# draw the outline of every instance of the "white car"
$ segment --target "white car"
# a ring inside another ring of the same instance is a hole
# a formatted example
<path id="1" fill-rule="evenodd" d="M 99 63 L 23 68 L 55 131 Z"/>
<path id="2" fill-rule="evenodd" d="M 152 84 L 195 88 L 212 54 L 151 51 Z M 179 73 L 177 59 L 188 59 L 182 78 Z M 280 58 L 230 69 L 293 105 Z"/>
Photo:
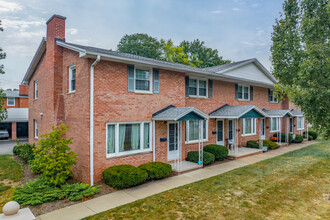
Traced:
<path id="1" fill-rule="evenodd" d="M 9 134 L 7 130 L 0 130 L 0 138 L 9 138 Z"/>

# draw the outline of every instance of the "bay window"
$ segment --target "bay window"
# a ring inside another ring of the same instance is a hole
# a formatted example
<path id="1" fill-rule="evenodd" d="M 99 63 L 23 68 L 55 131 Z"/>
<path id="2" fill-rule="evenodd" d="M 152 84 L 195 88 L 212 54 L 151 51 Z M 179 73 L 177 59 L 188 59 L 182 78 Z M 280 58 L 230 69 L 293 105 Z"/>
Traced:
<path id="1" fill-rule="evenodd" d="M 194 143 L 198 142 L 199 138 L 199 120 L 192 120 L 190 121 L 186 121 L 186 143 Z M 203 141 L 207 141 L 208 137 L 207 133 L 208 129 L 208 121 L 204 120 L 202 122 L 202 137 Z"/>
<path id="2" fill-rule="evenodd" d="M 206 80 L 199 79 L 189 78 L 189 83 L 188 88 L 189 96 L 192 97 L 207 97 L 207 86 L 208 81 Z"/>
<path id="3" fill-rule="evenodd" d="M 276 132 L 280 131 L 280 126 L 279 128 L 280 124 L 279 126 L 280 122 L 280 118 L 271 118 L 271 132 Z"/>
<path id="4" fill-rule="evenodd" d="M 131 123 L 108 123 L 106 133 L 107 131 L 106 137 L 107 135 L 106 144 L 106 149 L 107 157 L 119 156 L 147 151 L 151 151 L 151 122 L 133 122 Z"/>
<path id="5" fill-rule="evenodd" d="M 255 135 L 256 133 L 256 118 L 251 118 L 247 119 L 242 119 L 242 133 L 243 137 L 245 135 Z"/>
<path id="6" fill-rule="evenodd" d="M 304 117 L 297 117 L 297 130 L 303 130 L 304 128 Z"/>

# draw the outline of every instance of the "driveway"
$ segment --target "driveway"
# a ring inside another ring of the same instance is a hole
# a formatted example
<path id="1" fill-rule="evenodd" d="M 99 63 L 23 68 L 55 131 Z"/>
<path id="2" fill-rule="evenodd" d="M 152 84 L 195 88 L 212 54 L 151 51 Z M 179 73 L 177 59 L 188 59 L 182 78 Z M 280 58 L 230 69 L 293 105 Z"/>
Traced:
<path id="1" fill-rule="evenodd" d="M 0 155 L 3 154 L 12 154 L 13 148 L 16 145 L 16 141 L 8 140 L 0 140 Z M 20 143 L 24 143 L 27 141 L 25 140 L 20 140 Z"/>

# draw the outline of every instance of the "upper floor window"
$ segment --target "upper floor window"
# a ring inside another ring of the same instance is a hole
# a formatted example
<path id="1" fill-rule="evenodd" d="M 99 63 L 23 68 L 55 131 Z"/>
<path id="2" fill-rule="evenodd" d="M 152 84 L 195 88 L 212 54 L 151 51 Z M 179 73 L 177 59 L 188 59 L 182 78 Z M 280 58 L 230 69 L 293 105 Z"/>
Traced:
<path id="1" fill-rule="evenodd" d="M 74 65 L 72 66 L 70 66 L 69 69 L 69 92 L 71 93 L 75 92 L 76 86 L 76 66 Z"/>
<path id="2" fill-rule="evenodd" d="M 151 70 L 151 68 L 142 67 L 138 67 L 133 65 L 127 65 L 128 88 L 128 92 L 135 92 L 140 93 L 138 92 L 147 93 L 152 93 L 152 90 L 154 86 L 154 93 L 159 93 L 159 70 L 157 69 Z M 153 80 L 152 73 L 154 74 L 155 79 L 153 83 L 152 79 Z"/>
<path id="3" fill-rule="evenodd" d="M 256 118 L 250 118 L 248 119 L 243 119 L 242 122 L 242 133 L 243 137 L 245 135 L 255 135 L 256 133 Z"/>
<path id="4" fill-rule="evenodd" d="M 189 96 L 192 97 L 207 97 L 207 80 L 191 78 L 189 78 L 189 83 L 188 88 Z"/>
<path id="5" fill-rule="evenodd" d="M 15 98 L 9 98 L 8 96 L 7 101 L 7 106 L 15 106 Z"/>
<path id="6" fill-rule="evenodd" d="M 38 99 L 38 81 L 34 81 L 34 99 Z"/>
<path id="7" fill-rule="evenodd" d="M 150 71 L 149 69 L 135 68 L 135 90 L 138 91 L 144 91 L 151 92 L 151 76 Z"/>
<path id="8" fill-rule="evenodd" d="M 279 99 L 275 98 L 274 94 L 274 90 L 269 89 L 268 92 L 268 101 L 271 102 L 278 103 L 278 100 Z"/>
<path id="9" fill-rule="evenodd" d="M 271 118 L 271 132 L 276 132 L 280 131 L 280 118 Z"/>
<path id="10" fill-rule="evenodd" d="M 253 101 L 253 86 L 237 84 L 235 84 L 235 98 L 236 100 L 240 100 Z"/>
<path id="11" fill-rule="evenodd" d="M 194 143 L 198 142 L 199 138 L 199 120 L 192 120 L 190 121 L 186 121 L 186 143 Z M 201 138 L 205 141 L 207 141 L 208 137 L 208 122 L 207 120 L 203 120 L 201 128 L 201 132 L 202 136 Z"/>
<path id="12" fill-rule="evenodd" d="M 301 130 L 304 129 L 304 117 L 297 117 L 297 130 Z"/>
<path id="13" fill-rule="evenodd" d="M 34 120 L 34 136 L 36 140 L 38 137 L 38 121 L 36 120 Z"/>

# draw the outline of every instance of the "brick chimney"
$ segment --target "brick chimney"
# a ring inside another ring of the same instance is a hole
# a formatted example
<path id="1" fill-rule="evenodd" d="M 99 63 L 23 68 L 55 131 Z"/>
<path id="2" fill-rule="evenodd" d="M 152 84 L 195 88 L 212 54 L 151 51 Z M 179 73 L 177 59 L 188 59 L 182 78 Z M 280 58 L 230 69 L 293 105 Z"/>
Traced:
<path id="1" fill-rule="evenodd" d="M 65 40 L 65 23 L 66 17 L 59 15 L 54 14 L 46 23 L 47 25 L 47 41 L 52 41 L 55 39 Z"/>
<path id="2" fill-rule="evenodd" d="M 20 86 L 19 84 L 19 95 L 24 96 L 28 96 L 28 85 L 21 84 Z"/>

